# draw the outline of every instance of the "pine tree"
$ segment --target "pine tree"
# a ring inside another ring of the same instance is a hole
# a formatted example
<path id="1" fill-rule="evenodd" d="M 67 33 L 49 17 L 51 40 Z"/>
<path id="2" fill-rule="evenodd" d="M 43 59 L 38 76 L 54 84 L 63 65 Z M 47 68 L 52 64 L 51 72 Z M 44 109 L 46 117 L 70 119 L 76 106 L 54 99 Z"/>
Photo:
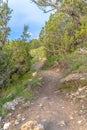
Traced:
<path id="1" fill-rule="evenodd" d="M 21 36 L 21 40 L 26 42 L 30 37 L 31 36 L 29 32 L 28 31 L 29 28 L 28 25 L 24 25 L 23 31 Z"/>

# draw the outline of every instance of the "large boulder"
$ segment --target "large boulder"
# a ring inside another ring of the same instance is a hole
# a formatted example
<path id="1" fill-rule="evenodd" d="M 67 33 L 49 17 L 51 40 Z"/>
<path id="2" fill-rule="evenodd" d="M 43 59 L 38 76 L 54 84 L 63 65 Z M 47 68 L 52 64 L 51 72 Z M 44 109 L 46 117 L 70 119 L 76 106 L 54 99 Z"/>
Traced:
<path id="1" fill-rule="evenodd" d="M 64 83 L 74 81 L 85 80 L 87 77 L 87 73 L 73 73 L 75 74 L 71 74 L 62 79 L 61 78 L 61 83 Z"/>

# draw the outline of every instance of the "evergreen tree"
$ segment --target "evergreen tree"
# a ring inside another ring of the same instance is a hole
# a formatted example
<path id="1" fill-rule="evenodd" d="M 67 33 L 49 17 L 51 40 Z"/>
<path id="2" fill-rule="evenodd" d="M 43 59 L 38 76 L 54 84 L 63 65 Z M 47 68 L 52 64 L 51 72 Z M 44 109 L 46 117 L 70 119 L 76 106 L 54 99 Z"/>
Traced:
<path id="1" fill-rule="evenodd" d="M 40 9 L 41 9 L 45 12 L 50 12 L 48 11 L 56 10 L 56 13 L 50 16 L 50 18 L 48 22 L 46 23 L 44 29 L 43 27 L 40 33 L 40 40 L 43 44 L 45 48 L 47 53 L 53 55 L 57 54 L 58 55 L 64 55 L 65 52 L 70 51 L 74 48 L 79 44 L 81 44 L 85 42 L 87 42 L 87 19 L 86 21 L 87 15 L 87 0 L 33 0 L 31 1 L 38 5 Z"/>
<path id="2" fill-rule="evenodd" d="M 29 28 L 28 25 L 24 25 L 23 31 L 21 36 L 21 40 L 26 42 L 30 37 L 31 36 L 29 32 L 28 31 Z"/>
<path id="3" fill-rule="evenodd" d="M 59 13 L 61 14 L 55 13 L 55 14 L 51 14 L 50 19 L 49 17 L 48 23 L 47 21 L 44 28 L 42 28 L 42 29 L 39 36 L 40 40 L 40 41 L 43 45 L 46 51 L 48 56 L 51 55 L 60 55 L 65 53 L 66 52 L 71 50 L 72 49 L 72 45 L 74 41 L 75 31 L 74 24 L 73 26 L 72 19 L 68 17 L 65 13 Z"/>

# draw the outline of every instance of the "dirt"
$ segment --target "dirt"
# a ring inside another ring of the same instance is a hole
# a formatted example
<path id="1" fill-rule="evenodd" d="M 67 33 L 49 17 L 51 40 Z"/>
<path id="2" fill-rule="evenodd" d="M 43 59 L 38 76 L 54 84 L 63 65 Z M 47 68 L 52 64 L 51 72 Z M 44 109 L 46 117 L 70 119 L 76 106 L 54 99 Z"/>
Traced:
<path id="1" fill-rule="evenodd" d="M 47 70 L 43 71 L 40 71 L 40 75 L 43 77 L 43 81 L 41 86 L 37 87 L 35 90 L 34 97 L 30 102 L 29 106 L 25 108 L 20 106 L 22 105 L 20 104 L 16 107 L 15 111 L 11 111 L 11 112 L 3 121 L 3 123 L 8 122 L 12 123 L 11 124 L 9 128 L 9 130 L 20 130 L 21 125 L 30 120 L 35 120 L 39 122 L 45 126 L 45 130 L 87 130 L 87 121 L 84 116 L 82 116 L 79 112 L 79 103 L 77 102 L 75 102 L 68 98 L 67 97 L 65 92 L 60 91 L 60 84 L 59 82 L 62 76 L 62 72 L 61 71 L 51 70 Z M 18 121 L 20 117 L 22 120 L 22 121 Z M 18 122 L 18 124 L 17 125 L 17 120 Z M 28 101 L 29 100 L 25 101 L 28 102 Z"/>

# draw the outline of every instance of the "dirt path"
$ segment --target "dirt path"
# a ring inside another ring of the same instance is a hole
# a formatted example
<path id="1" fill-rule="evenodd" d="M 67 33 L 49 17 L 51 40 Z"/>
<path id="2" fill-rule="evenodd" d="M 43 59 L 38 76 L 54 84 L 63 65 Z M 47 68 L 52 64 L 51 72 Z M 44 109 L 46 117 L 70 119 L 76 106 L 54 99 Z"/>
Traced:
<path id="1" fill-rule="evenodd" d="M 12 114 L 8 116 L 5 120 L 6 120 L 12 124 L 9 129 L 10 130 L 20 130 L 21 125 L 30 120 L 36 120 L 41 123 L 44 124 L 45 128 L 45 130 L 87 130 L 87 125 L 85 121 L 81 115 L 79 114 L 78 109 L 78 104 L 76 104 L 70 100 L 68 99 L 67 98 L 65 93 L 59 91 L 59 86 L 60 88 L 59 81 L 63 73 L 59 72 L 58 73 L 52 70 L 49 70 L 45 71 L 41 71 L 40 73 L 43 78 L 43 81 L 42 86 L 38 88 L 35 92 L 35 97 L 31 102 L 29 106 L 25 109 L 20 107 L 20 105 L 16 108 L 15 112 L 12 112 Z M 16 125 L 16 123 L 14 126 L 14 122 L 17 118 L 18 120 L 18 115 L 25 120 L 23 121 Z"/>

